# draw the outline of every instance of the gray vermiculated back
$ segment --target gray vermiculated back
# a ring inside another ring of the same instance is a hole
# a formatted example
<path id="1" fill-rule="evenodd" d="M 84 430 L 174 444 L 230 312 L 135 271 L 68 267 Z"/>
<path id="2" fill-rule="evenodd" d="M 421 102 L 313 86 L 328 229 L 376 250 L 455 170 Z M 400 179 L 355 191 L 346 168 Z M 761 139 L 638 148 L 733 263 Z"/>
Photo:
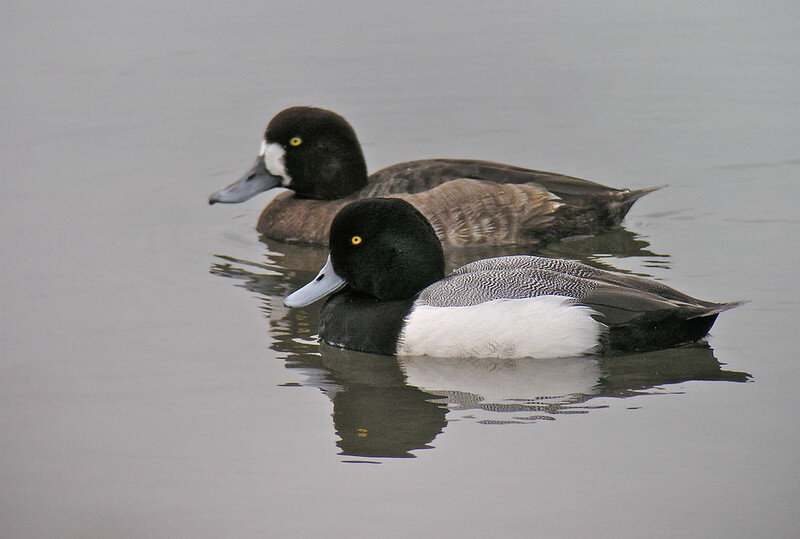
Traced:
<path id="1" fill-rule="evenodd" d="M 485 259 L 472 262 L 454 270 L 453 274 L 464 274 L 476 271 L 490 270 L 525 269 L 542 269 L 595 281 L 597 285 L 603 283 L 633 290 L 654 294 L 670 300 L 705 306 L 712 306 L 716 304 L 694 298 L 659 282 L 632 275 L 614 273 L 589 266 L 580 262 L 570 260 L 546 258 L 526 255 L 517 255 Z"/>
<path id="2" fill-rule="evenodd" d="M 417 304 L 444 307 L 475 305 L 497 299 L 519 299 L 547 295 L 567 296 L 579 299 L 598 286 L 593 281 L 574 276 L 543 269 L 494 269 L 455 274 L 424 289 L 417 300 Z"/>
<path id="3" fill-rule="evenodd" d="M 469 263 L 454 270 L 453 275 L 464 274 L 477 271 L 494 270 L 525 269 L 534 269 L 547 270 L 579 277 L 590 278 L 596 278 L 602 276 L 605 272 L 582 263 L 570 260 L 547 258 L 523 255 L 507 256 L 484 259 Z"/>

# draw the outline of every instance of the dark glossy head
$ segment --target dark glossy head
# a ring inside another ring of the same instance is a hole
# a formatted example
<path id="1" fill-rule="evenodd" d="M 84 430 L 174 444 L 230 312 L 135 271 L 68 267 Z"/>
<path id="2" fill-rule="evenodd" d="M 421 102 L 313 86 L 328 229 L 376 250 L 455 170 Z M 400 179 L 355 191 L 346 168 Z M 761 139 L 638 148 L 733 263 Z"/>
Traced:
<path id="1" fill-rule="evenodd" d="M 286 176 L 284 185 L 295 191 L 299 197 L 327 200 L 341 198 L 365 186 L 367 182 L 367 170 L 360 144 L 352 127 L 343 117 L 328 110 L 310 107 L 300 106 L 286 109 L 277 114 L 268 124 L 265 134 L 266 147 L 276 143 L 283 151 L 283 166 Z M 274 175 L 280 171 L 270 170 Z"/>
<path id="2" fill-rule="evenodd" d="M 353 289 L 383 300 L 412 298 L 424 288 L 444 277 L 445 264 L 442 246 L 433 228 L 424 216 L 410 204 L 400 199 L 386 198 L 373 198 L 354 202 L 344 207 L 332 221 L 330 236 L 330 257 L 334 270 Z"/>

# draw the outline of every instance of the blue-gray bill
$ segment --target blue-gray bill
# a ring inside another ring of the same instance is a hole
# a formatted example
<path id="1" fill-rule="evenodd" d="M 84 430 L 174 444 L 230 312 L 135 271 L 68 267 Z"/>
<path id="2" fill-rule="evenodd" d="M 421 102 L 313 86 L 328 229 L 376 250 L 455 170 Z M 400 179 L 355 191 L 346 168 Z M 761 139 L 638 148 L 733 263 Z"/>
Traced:
<path id="1" fill-rule="evenodd" d="M 330 256 L 328 256 L 326 263 L 315 278 L 310 282 L 285 298 L 284 303 L 287 307 L 294 308 L 306 306 L 343 288 L 347 283 L 334 270 L 331 261 Z"/>
<path id="2" fill-rule="evenodd" d="M 220 203 L 238 203 L 243 202 L 262 192 L 281 185 L 282 178 L 269 173 L 265 166 L 263 157 L 259 156 L 250 170 L 243 175 L 240 179 L 223 189 L 209 196 L 209 204 Z"/>

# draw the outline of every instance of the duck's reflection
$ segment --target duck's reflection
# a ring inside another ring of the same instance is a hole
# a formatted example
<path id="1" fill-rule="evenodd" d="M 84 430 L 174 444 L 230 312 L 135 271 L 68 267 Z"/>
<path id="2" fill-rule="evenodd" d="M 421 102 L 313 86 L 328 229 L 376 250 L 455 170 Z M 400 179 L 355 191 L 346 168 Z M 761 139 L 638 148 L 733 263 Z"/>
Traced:
<path id="1" fill-rule="evenodd" d="M 651 250 L 648 242 L 641 236 L 622 227 L 617 227 L 598 235 L 572 238 L 540 246 L 519 246 L 515 245 L 499 247 L 477 246 L 446 250 L 446 257 L 449 268 L 458 267 L 478 259 L 504 255 L 527 254 L 555 258 L 563 258 L 580 261 L 588 265 L 611 271 L 625 272 L 613 265 L 613 259 L 617 259 L 633 257 L 641 259 L 644 267 L 669 268 L 669 255 L 657 253 Z"/>
<path id="2" fill-rule="evenodd" d="M 606 405 L 593 405 L 590 400 L 600 397 L 628 397 L 634 395 L 671 393 L 672 389 L 663 386 L 694 380 L 746 382 L 749 377 L 747 373 L 723 370 L 706 343 L 642 354 L 540 360 L 530 359 L 455 359 L 422 357 L 388 358 L 320 345 L 321 364 L 338 389 L 330 395 L 334 406 L 334 425 L 340 440 L 338 444 L 344 454 L 375 457 L 410 456 L 410 451 L 429 447 L 430 442 L 442 431 L 448 421 L 467 420 L 488 424 L 527 423 L 554 419 L 565 414 L 586 413 Z"/>
<path id="3" fill-rule="evenodd" d="M 429 448 L 429 444 L 446 426 L 447 405 L 434 395 L 406 383 L 406 378 L 395 358 L 357 353 L 322 345 L 320 359 L 327 379 L 335 383 L 335 389 L 326 391 L 333 404 L 333 417 L 334 427 L 339 438 L 337 444 L 344 455 L 378 457 L 411 457 L 413 450 Z"/>
<path id="4" fill-rule="evenodd" d="M 746 382 L 748 373 L 723 370 L 709 346 L 704 343 L 643 354 L 539 360 L 459 359 L 419 357 L 394 358 L 350 351 L 315 343 L 319 305 L 293 311 L 283 307 L 283 297 L 312 278 L 325 261 L 327 250 L 272 242 L 262 264 L 223 257 L 211 267 L 211 273 L 240 280 L 240 286 L 258 294 L 262 301 L 261 308 L 270 325 L 271 347 L 282 355 L 287 367 L 304 371 L 304 385 L 320 388 L 333 401 L 333 420 L 341 454 L 363 457 L 412 457 L 415 450 L 427 448 L 451 420 L 473 421 L 484 424 L 534 423 L 607 406 L 602 401 L 590 402 L 599 397 L 628 397 L 633 395 L 673 393 L 675 389 L 662 387 L 693 380 Z M 666 265 L 668 257 L 647 251 L 647 243 L 621 228 L 597 238 L 564 242 L 548 248 L 543 254 L 579 259 L 592 265 L 608 267 L 607 257 L 642 256 Z M 507 248 L 502 254 L 475 248 L 447 253 L 450 266 L 457 266 L 475 259 L 509 253 Z M 589 244 L 594 250 L 588 253 L 583 250 Z"/>

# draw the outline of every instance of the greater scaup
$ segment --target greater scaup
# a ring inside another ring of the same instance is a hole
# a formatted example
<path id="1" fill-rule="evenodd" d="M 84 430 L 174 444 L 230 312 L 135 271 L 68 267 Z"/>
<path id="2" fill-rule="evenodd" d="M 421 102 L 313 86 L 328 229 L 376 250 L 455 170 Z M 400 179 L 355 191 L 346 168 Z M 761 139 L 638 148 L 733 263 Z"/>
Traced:
<path id="1" fill-rule="evenodd" d="M 314 280 L 285 299 L 287 307 L 302 307 L 334 292 L 320 312 L 319 335 L 324 342 L 341 347 L 380 354 L 474 357 L 562 357 L 614 351 L 646 351 L 695 341 L 706 335 L 719 313 L 739 303 L 714 303 L 698 300 L 652 280 L 600 270 L 578 262 L 530 256 L 509 256 L 479 260 L 458 268 L 446 279 L 443 249 L 432 226 L 418 210 L 402 199 L 374 198 L 349 203 L 334 218 L 330 231 L 330 253 L 328 261 Z"/>
<path id="2" fill-rule="evenodd" d="M 573 177 L 478 160 L 430 159 L 400 163 L 368 175 L 361 147 L 353 129 L 345 119 L 331 111 L 310 107 L 291 107 L 280 112 L 269 122 L 255 164 L 241 179 L 209 197 L 209 204 L 241 202 L 274 187 L 282 186 L 292 190 L 275 196 L 264 209 L 256 230 L 274 239 L 326 245 L 329 227 L 334 215 L 349 201 L 378 196 L 390 196 L 405 199 L 422 212 L 432 224 L 440 240 L 447 245 L 535 243 L 571 236 L 592 234 L 619 224 L 637 199 L 656 189 L 620 190 Z"/>

